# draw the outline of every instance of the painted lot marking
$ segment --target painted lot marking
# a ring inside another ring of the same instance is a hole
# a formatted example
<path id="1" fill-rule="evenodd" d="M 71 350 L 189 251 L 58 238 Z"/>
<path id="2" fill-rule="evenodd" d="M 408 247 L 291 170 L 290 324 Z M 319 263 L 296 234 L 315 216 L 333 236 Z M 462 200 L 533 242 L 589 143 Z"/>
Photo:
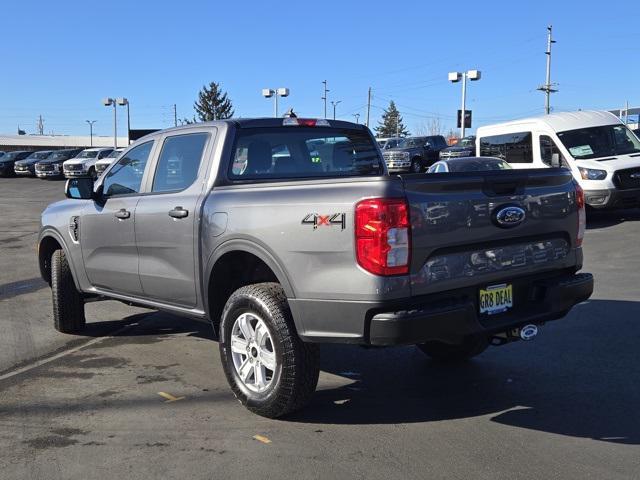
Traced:
<path id="1" fill-rule="evenodd" d="M 165 392 L 157 392 L 159 393 L 157 394 L 166 399 L 165 403 L 169 403 L 181 400 L 185 398 L 185 396 L 177 397 Z"/>

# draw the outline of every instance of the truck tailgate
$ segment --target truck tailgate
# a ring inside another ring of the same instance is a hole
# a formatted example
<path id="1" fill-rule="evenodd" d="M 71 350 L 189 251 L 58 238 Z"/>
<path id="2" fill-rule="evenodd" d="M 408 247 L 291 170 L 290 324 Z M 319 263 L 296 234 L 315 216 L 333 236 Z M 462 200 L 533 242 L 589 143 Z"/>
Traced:
<path id="1" fill-rule="evenodd" d="M 557 169 L 518 170 L 401 176 L 410 208 L 412 230 L 411 291 L 413 296 L 475 285 L 485 285 L 539 272 L 575 267 L 581 261 L 576 252 L 576 241 L 578 218 L 574 183 L 570 172 Z"/>

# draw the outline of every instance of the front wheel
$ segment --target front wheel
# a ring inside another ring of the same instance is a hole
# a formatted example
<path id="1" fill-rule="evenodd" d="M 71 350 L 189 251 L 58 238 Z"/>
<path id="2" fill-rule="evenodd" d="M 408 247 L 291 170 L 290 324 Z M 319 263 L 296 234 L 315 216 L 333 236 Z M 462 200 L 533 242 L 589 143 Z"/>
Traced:
<path id="1" fill-rule="evenodd" d="M 262 283 L 243 287 L 235 291 L 228 300 L 222 314 L 220 326 L 220 354 L 226 377 L 237 399 L 252 412 L 268 418 L 277 418 L 302 408 L 311 398 L 315 390 L 319 375 L 319 349 L 317 345 L 302 342 L 297 334 L 284 292 L 278 283 Z"/>
<path id="2" fill-rule="evenodd" d="M 430 341 L 417 346 L 423 353 L 435 360 L 440 362 L 453 363 L 467 360 L 482 353 L 488 348 L 489 344 L 488 339 L 483 337 L 471 337 L 466 337 L 461 344 L 449 344 L 438 341 Z"/>
<path id="3" fill-rule="evenodd" d="M 63 250 L 59 249 L 54 251 L 51 258 L 51 283 L 54 323 L 55 329 L 63 333 L 77 333 L 84 329 L 86 323 L 83 298 L 76 288 L 70 266 Z"/>

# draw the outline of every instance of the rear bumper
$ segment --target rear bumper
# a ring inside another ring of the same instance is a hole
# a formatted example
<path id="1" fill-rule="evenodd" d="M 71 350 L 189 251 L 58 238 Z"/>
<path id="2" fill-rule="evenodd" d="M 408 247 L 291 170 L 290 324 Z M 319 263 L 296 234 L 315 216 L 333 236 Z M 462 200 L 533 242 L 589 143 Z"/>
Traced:
<path id="1" fill-rule="evenodd" d="M 371 319 L 368 331 L 368 342 L 372 345 L 390 345 L 417 344 L 432 340 L 454 343 L 469 335 L 490 335 L 531 323 L 540 323 L 561 318 L 566 315 L 573 306 L 588 299 L 593 291 L 593 276 L 587 272 L 578 274 L 557 276 L 552 278 L 522 279 L 514 281 L 514 310 L 493 316 L 482 316 L 478 314 L 478 300 L 476 296 L 477 288 L 464 292 L 456 299 L 455 297 L 404 306 L 402 310 L 381 311 L 374 314 Z"/>
<path id="2" fill-rule="evenodd" d="M 591 190 L 585 190 L 585 198 L 586 204 L 595 209 L 624 208 L 632 208 L 640 206 L 640 188 L 636 189 L 613 189 Z"/>

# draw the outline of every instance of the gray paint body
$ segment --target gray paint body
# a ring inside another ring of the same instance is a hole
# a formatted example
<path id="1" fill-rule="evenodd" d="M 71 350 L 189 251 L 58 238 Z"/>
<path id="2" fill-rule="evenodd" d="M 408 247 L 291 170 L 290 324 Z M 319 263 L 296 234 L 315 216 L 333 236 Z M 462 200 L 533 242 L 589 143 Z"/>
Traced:
<path id="1" fill-rule="evenodd" d="M 505 277 L 582 267 L 581 249 L 576 248 L 577 212 L 571 176 L 547 170 L 532 173 L 504 172 L 496 178 L 503 183 L 529 175 L 517 193 L 501 195 L 491 191 L 495 176 L 459 174 L 339 178 L 235 184 L 223 180 L 230 159 L 237 121 L 219 121 L 167 130 L 142 138 L 131 147 L 151 140 L 155 141 L 143 176 L 140 194 L 111 197 L 102 206 L 91 200 L 66 200 L 52 204 L 43 212 L 40 239 L 50 235 L 63 245 L 69 259 L 79 290 L 206 320 L 209 279 L 216 261 L 226 253 L 241 250 L 258 256 L 271 268 L 286 292 L 299 335 L 307 341 L 366 342 L 367 317 L 372 309 L 452 289 L 501 282 Z M 371 275 L 356 264 L 353 227 L 355 203 L 368 197 L 407 197 L 411 208 L 412 234 L 411 275 L 386 277 Z M 197 132 L 210 133 L 196 181 L 181 193 L 151 194 L 152 176 L 165 137 Z M 520 265 L 505 260 L 499 265 L 490 259 L 526 249 L 543 258 L 540 238 L 563 239 L 567 247 L 563 254 Z M 492 220 L 492 212 L 502 204 L 517 204 L 528 214 L 523 224 L 513 229 L 499 229 Z M 346 214 L 346 228 L 336 225 L 314 229 L 301 221 L 307 214 Z M 80 242 L 73 241 L 69 227 L 71 217 L 80 216 Z M 183 220 L 169 217 L 167 212 L 178 205 L 190 211 Z M 114 218 L 114 213 L 123 208 L 132 213 L 129 219 Z"/>

